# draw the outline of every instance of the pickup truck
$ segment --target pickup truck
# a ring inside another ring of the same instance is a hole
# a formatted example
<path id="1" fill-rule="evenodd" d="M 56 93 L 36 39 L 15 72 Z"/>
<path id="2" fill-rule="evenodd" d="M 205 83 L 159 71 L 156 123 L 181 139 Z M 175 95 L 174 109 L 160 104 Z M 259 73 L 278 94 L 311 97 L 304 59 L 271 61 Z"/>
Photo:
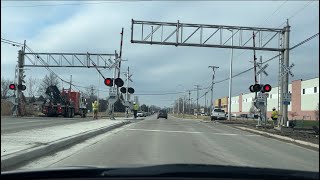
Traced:
<path id="1" fill-rule="evenodd" d="M 212 112 L 211 113 L 211 120 L 226 120 L 226 116 L 225 111 L 219 108 L 214 108 Z"/>

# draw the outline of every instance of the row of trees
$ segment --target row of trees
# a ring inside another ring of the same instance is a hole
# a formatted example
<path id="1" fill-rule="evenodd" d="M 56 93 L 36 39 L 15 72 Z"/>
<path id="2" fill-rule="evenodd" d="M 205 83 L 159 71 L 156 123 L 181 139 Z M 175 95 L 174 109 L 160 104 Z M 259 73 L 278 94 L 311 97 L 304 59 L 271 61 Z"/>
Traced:
<path id="1" fill-rule="evenodd" d="M 193 102 L 192 101 L 190 105 L 188 99 L 185 99 L 183 102 L 183 98 L 179 98 L 179 99 L 175 101 L 173 106 L 175 114 L 176 113 L 183 113 L 183 106 L 184 108 L 184 113 L 189 113 L 190 110 L 190 114 L 195 114 L 194 109 L 197 109 L 197 104 Z M 204 109 L 205 114 L 210 112 L 210 105 L 204 106 L 202 106 L 198 104 L 199 111 L 200 109 Z"/>
<path id="2" fill-rule="evenodd" d="M 145 104 L 143 104 L 140 106 L 140 110 L 146 112 L 154 112 L 152 111 L 158 112 L 161 108 L 154 105 L 151 105 L 149 106 Z"/>

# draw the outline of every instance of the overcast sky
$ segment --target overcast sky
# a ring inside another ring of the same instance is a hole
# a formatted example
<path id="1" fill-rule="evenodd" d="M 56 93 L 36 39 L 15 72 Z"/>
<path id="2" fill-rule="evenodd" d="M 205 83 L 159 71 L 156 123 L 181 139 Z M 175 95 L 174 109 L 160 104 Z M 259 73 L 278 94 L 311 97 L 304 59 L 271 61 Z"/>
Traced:
<path id="1" fill-rule="evenodd" d="M 151 1 L 123 2 L 99 1 L 94 4 L 89 4 L 84 1 L 76 2 L 60 1 L 56 2 L 52 1 L 32 2 L 25 1 L 17 2 L 1 1 L 1 37 L 13 41 L 20 42 L 27 41 L 27 45 L 35 52 L 114 53 L 115 49 L 119 52 L 121 27 L 124 27 L 123 59 L 129 60 L 121 64 L 124 71 L 129 65 L 132 76 L 131 86 L 135 88 L 135 94 L 152 93 L 161 93 L 174 92 L 194 89 L 196 84 L 206 87 L 210 86 L 212 70 L 207 67 L 213 65 L 221 67 L 216 71 L 216 81 L 228 78 L 229 70 L 230 49 L 189 47 L 181 47 L 158 45 L 133 44 L 130 42 L 131 26 L 131 19 L 149 21 L 176 22 L 200 24 L 247 26 L 259 27 L 284 28 L 283 24 L 288 17 L 291 28 L 290 37 L 290 47 L 319 32 L 319 1 L 208 1 L 173 1 L 157 2 Z M 291 80 L 319 77 L 319 37 L 316 38 L 295 49 L 290 52 L 290 62 L 296 65 L 291 69 L 295 76 Z M 101 88 L 100 97 L 108 97 L 107 88 L 99 77 L 98 72 L 92 68 L 52 68 L 61 78 L 68 80 L 72 74 L 74 83 L 83 86 L 94 85 Z M 1 77 L 13 79 L 16 62 L 19 48 L 1 42 Z M 234 50 L 233 73 L 238 73 L 253 66 L 249 61 L 253 60 L 253 51 Z M 152 104 L 162 106 L 170 106 L 177 97 L 184 94 L 177 94 L 173 95 L 139 95 L 139 103 Z M 233 79 L 232 97 L 243 93 L 248 93 L 248 87 L 253 81 L 253 71 L 244 74 Z M 269 61 L 268 77 L 262 76 L 262 82 L 277 86 L 278 60 Z M 228 95 L 228 80 L 214 86 L 214 98 L 220 98 Z M 43 78 L 49 72 L 44 68 L 27 68 L 26 73 L 27 77 Z M 276 52 L 267 52 L 257 51 L 257 57 L 262 56 L 266 60 L 276 55 Z M 106 70 L 102 70 L 106 77 L 111 76 L 113 72 Z M 196 92 L 192 91 L 191 97 L 196 99 Z M 204 105 L 204 97 L 198 101 Z M 198 95 L 202 94 L 207 90 L 201 90 Z M 207 99 L 211 98 L 209 92 Z"/>

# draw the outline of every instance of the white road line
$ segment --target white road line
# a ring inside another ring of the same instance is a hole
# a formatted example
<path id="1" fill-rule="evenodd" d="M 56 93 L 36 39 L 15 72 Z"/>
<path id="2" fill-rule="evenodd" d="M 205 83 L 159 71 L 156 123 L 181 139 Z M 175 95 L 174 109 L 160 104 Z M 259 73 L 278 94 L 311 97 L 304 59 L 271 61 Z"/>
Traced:
<path id="1" fill-rule="evenodd" d="M 36 121 L 28 121 L 18 122 L 14 122 L 10 123 L 12 122 L 8 123 L 6 122 L 2 125 L 10 125 L 17 124 L 21 124 L 29 122 L 48 122 L 50 121 L 38 120 Z"/>
<path id="2" fill-rule="evenodd" d="M 185 133 L 196 134 L 205 133 L 205 132 L 189 131 L 174 131 L 164 130 L 148 129 L 127 129 L 125 130 L 136 131 L 140 131 L 155 132 L 164 132 L 179 133 Z M 215 133 L 207 132 L 209 133 L 218 135 L 231 136 L 261 136 L 259 135 L 244 135 L 238 134 L 222 133 Z"/>
<path id="3" fill-rule="evenodd" d="M 198 132 L 184 131 L 175 131 L 161 130 L 156 130 L 142 129 L 128 129 L 126 130 L 137 131 L 142 131 L 157 132 L 168 132 L 183 133 L 201 133 L 203 132 Z"/>

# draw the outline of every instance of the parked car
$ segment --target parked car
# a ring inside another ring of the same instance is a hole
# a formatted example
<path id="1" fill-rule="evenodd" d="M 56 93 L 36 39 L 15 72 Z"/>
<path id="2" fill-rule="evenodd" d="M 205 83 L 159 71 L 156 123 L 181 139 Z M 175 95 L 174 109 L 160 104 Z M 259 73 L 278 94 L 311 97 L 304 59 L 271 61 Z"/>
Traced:
<path id="1" fill-rule="evenodd" d="M 138 111 L 140 112 L 137 112 L 137 117 L 145 117 L 144 113 L 142 111 Z"/>
<path id="2" fill-rule="evenodd" d="M 168 116 L 166 110 L 161 110 L 158 112 L 157 119 L 162 118 L 168 119 L 167 118 Z"/>
<path id="3" fill-rule="evenodd" d="M 203 116 L 206 116 L 206 113 L 202 113 L 199 115 Z"/>
<path id="4" fill-rule="evenodd" d="M 225 111 L 219 108 L 214 108 L 212 112 L 211 113 L 211 120 L 226 120 L 226 116 Z"/>

